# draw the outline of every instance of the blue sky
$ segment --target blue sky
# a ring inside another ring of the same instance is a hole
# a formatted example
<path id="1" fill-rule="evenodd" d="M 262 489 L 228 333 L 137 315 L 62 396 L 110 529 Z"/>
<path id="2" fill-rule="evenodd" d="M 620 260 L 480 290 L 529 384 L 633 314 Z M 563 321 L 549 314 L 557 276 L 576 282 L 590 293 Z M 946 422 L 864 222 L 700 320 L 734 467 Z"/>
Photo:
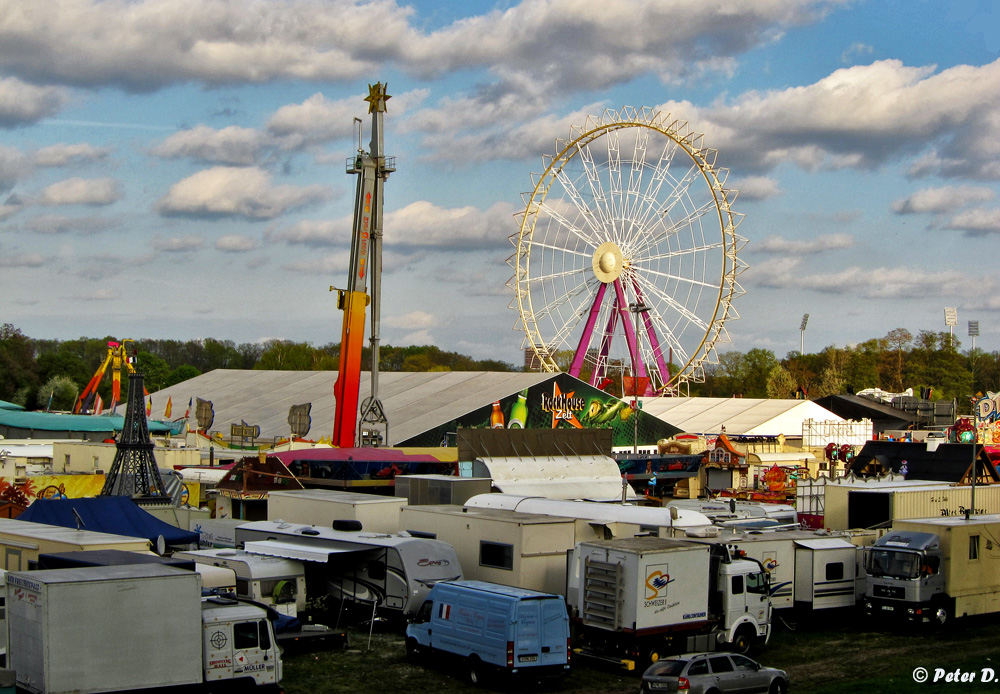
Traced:
<path id="1" fill-rule="evenodd" d="M 5 286 L 1 318 L 33 337 L 214 338 L 245 342 L 277 338 L 321 344 L 339 341 L 341 316 L 329 286 L 345 286 L 355 179 L 343 167 L 358 145 L 352 118 L 366 116 L 367 84 L 388 82 L 385 147 L 398 166 L 386 184 L 382 330 L 383 344 L 431 344 L 477 357 L 519 362 L 522 339 L 507 283 L 522 197 L 555 145 L 588 116 L 628 106 L 670 113 L 704 135 L 736 190 L 745 269 L 722 351 L 767 348 L 781 357 L 799 347 L 801 316 L 811 314 L 803 342 L 808 352 L 882 336 L 892 329 L 945 331 L 944 307 L 958 308 L 957 335 L 968 349 L 967 322 L 979 320 L 978 348 L 1000 350 L 1000 285 L 995 268 L 1000 234 L 1000 10 L 991 2 L 772 0 L 748 3 L 652 0 L 568 0 L 487 2 L 287 0 L 50 0 L 43 4 L 0 0 L 0 208 L 0 260 Z"/>

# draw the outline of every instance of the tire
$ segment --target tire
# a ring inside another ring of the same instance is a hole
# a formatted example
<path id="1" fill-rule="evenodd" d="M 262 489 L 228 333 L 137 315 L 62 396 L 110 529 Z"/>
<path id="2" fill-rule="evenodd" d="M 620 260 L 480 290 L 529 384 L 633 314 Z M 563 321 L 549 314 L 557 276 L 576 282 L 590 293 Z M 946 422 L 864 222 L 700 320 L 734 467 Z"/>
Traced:
<path id="1" fill-rule="evenodd" d="M 486 680 L 483 663 L 475 656 L 471 656 L 467 662 L 467 674 L 469 682 L 474 686 L 481 686 Z"/>
<path id="2" fill-rule="evenodd" d="M 947 602 L 940 602 L 933 609 L 931 623 L 936 628 L 941 629 L 950 624 L 952 615 Z"/>
<path id="3" fill-rule="evenodd" d="M 786 694 L 788 689 L 787 685 L 784 680 L 777 679 L 771 682 L 768 692 L 768 694 Z"/>
<path id="4" fill-rule="evenodd" d="M 739 627 L 730 645 L 730 651 L 744 655 L 749 653 L 755 641 L 755 634 L 748 626 Z"/>
<path id="5" fill-rule="evenodd" d="M 406 659 L 412 662 L 415 661 L 420 654 L 420 648 L 416 639 L 411 637 L 406 639 Z"/>

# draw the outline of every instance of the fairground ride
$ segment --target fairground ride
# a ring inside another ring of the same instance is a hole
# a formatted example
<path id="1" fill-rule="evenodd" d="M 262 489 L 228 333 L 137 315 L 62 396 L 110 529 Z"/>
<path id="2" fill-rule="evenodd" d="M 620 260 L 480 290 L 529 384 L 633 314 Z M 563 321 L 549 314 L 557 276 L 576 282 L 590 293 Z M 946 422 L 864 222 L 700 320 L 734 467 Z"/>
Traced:
<path id="1" fill-rule="evenodd" d="M 690 383 L 704 382 L 704 365 L 718 362 L 716 345 L 730 341 L 724 322 L 738 317 L 731 302 L 744 293 L 736 278 L 747 266 L 736 256 L 747 241 L 735 232 L 743 216 L 730 209 L 737 192 L 725 187 L 728 170 L 716 167 L 717 150 L 704 148 L 702 135 L 691 131 L 688 124 L 663 113 L 626 107 L 587 119 L 583 127 L 572 127 L 569 140 L 557 140 L 556 155 L 544 158 L 545 173 L 533 176 L 533 191 L 525 193 L 519 231 L 510 238 L 517 251 L 507 260 L 515 272 L 507 285 L 515 291 L 511 307 L 520 312 L 515 328 L 525 331 L 524 347 L 532 349 L 543 371 L 564 371 L 599 387 L 620 369 L 626 395 L 687 395 Z"/>
<path id="2" fill-rule="evenodd" d="M 362 445 L 377 445 L 388 440 L 388 423 L 383 406 L 378 397 L 381 278 L 381 256 L 384 182 L 395 169 L 394 157 L 384 157 L 383 138 L 383 117 L 389 97 L 384 84 L 370 85 L 367 100 L 372 118 L 369 152 L 361 146 L 361 119 L 355 119 L 359 135 L 358 154 L 347 161 L 347 173 L 358 175 L 348 282 L 346 289 L 329 288 L 338 292 L 338 307 L 344 311 L 338 377 L 334 387 L 336 404 L 332 444 L 339 447 L 354 447 L 359 440 Z M 370 337 L 371 355 L 371 395 L 362 403 L 359 422 L 358 405 L 366 305 L 370 304 L 372 316 Z M 365 294 L 369 275 L 371 279 L 371 294 Z"/>
<path id="3" fill-rule="evenodd" d="M 123 365 L 131 375 L 136 372 L 133 363 L 135 359 L 135 349 L 128 346 L 135 344 L 132 339 L 125 339 L 120 342 L 112 341 L 108 342 L 108 348 L 106 357 L 80 395 L 73 409 L 73 414 L 84 414 L 93 413 L 100 408 L 94 408 L 98 388 L 110 364 L 112 372 L 112 398 L 107 409 L 114 409 L 120 400 L 121 380 L 121 373 Z"/>

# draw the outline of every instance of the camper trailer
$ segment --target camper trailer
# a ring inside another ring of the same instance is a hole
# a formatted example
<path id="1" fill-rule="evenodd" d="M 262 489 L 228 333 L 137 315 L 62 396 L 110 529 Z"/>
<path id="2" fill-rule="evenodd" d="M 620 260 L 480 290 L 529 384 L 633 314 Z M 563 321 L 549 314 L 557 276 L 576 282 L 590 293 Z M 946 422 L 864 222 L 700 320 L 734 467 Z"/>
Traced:
<path id="1" fill-rule="evenodd" d="M 235 572 L 236 594 L 273 608 L 280 613 L 296 618 L 305 608 L 306 595 L 304 566 L 300 561 L 263 555 L 252 554 L 243 550 L 227 549 L 175 552 L 173 558 L 195 562 L 199 567 L 210 566 L 226 568 Z"/>
<path id="2" fill-rule="evenodd" d="M 357 522 L 334 522 L 334 528 L 295 524 L 279 521 L 259 521 L 245 524 L 236 529 L 237 544 L 250 553 L 299 560 L 306 564 L 306 589 L 311 597 L 329 595 L 391 619 L 408 618 L 416 612 L 432 586 L 439 581 L 462 579 L 462 570 L 454 548 L 445 542 L 400 533 L 396 534 L 376 533 L 361 531 Z"/>

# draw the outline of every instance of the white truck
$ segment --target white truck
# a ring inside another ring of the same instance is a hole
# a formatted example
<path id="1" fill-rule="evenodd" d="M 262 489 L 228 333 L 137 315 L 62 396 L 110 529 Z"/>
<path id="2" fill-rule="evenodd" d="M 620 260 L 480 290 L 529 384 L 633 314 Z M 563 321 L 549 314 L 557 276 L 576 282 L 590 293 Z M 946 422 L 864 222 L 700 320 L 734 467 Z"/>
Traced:
<path id="1" fill-rule="evenodd" d="M 143 690 L 161 687 L 228 688 L 279 692 L 283 664 L 266 609 L 224 598 L 202 598 L 199 574 L 174 567 L 141 564 L 15 572 L 6 573 L 8 668 L 15 670 L 18 689 L 37 694 L 81 694 Z"/>
<path id="2" fill-rule="evenodd" d="M 574 640 L 581 654 L 615 662 L 630 670 L 653 661 L 665 654 L 715 649 L 719 645 L 744 654 L 756 643 L 766 643 L 769 638 L 772 611 L 767 573 L 758 561 L 732 555 L 726 546 L 650 537 L 636 537 L 580 543 L 571 551 L 567 598 L 575 629 Z"/>
<path id="3" fill-rule="evenodd" d="M 1000 557 L 1000 514 L 983 515 L 938 517 L 895 521 L 892 528 L 870 548 L 866 562 L 867 576 L 864 604 L 866 613 L 875 620 L 899 619 L 943 627 L 951 618 L 1000 612 L 1000 573 L 997 568 Z"/>
<path id="4" fill-rule="evenodd" d="M 712 527 L 693 529 L 687 532 L 687 539 L 698 542 L 727 545 L 730 549 L 744 551 L 747 557 L 761 562 L 769 577 L 772 606 L 777 610 L 793 609 L 810 610 L 856 607 L 865 592 L 865 577 L 863 569 L 865 549 L 850 540 L 857 539 L 863 544 L 874 539 L 875 531 L 866 531 L 863 537 L 855 538 L 849 532 L 797 530 L 753 531 L 727 532 Z"/>

